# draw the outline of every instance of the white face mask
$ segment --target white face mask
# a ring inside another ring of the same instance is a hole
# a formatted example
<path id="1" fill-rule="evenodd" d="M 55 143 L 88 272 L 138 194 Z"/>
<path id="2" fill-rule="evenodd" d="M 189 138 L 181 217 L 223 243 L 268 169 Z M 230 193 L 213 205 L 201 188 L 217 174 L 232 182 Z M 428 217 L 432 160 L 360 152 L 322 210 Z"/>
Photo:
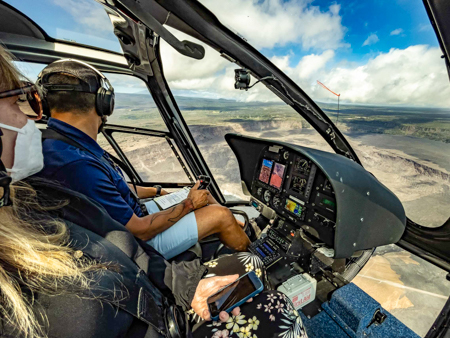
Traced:
<path id="1" fill-rule="evenodd" d="M 36 126 L 33 120 L 28 120 L 27 124 L 21 128 L 17 128 L 0 123 L 1 128 L 17 132 L 18 133 L 14 152 L 14 161 L 13 168 L 6 168 L 7 172 L 11 173 L 11 177 L 13 182 L 21 180 L 34 174 L 42 170 L 44 165 L 42 148 L 41 131 Z"/>

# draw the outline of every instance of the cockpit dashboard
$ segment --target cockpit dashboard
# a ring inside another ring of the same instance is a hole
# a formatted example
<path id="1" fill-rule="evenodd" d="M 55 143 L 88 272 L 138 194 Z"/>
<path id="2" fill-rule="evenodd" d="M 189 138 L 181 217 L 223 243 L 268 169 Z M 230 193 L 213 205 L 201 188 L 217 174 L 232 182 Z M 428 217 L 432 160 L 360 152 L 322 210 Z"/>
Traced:
<path id="1" fill-rule="evenodd" d="M 286 143 L 254 138 L 235 134 L 226 134 L 226 140 L 237 157 L 244 192 L 251 195 L 251 204 L 263 215 L 272 221 L 272 229 L 287 247 L 299 236 L 310 241 L 314 246 L 323 248 L 331 258 L 350 258 L 355 252 L 397 242 L 403 233 L 406 225 L 406 217 L 402 204 L 394 194 L 360 165 L 343 156 Z"/>
<path id="2" fill-rule="evenodd" d="M 332 248 L 334 244 L 334 231 L 336 224 L 336 200 L 334 190 L 330 182 L 324 174 L 311 159 L 297 152 L 269 145 L 263 152 L 261 161 L 255 169 L 255 173 L 251 188 L 252 205 L 258 209 L 262 209 L 261 204 L 269 207 L 278 215 L 288 221 L 283 229 L 291 238 L 296 229 L 302 228 Z"/>

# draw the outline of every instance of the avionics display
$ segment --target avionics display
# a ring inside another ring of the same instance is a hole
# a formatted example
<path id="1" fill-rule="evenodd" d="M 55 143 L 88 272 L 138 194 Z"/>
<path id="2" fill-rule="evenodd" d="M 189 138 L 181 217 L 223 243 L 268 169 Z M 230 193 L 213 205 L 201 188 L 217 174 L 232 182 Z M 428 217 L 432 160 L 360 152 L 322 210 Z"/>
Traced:
<path id="1" fill-rule="evenodd" d="M 260 245 L 255 247 L 254 250 L 256 250 L 260 257 L 264 259 L 272 254 L 277 251 L 277 248 L 272 247 L 269 243 L 268 243 L 265 242 Z"/>
<path id="2" fill-rule="evenodd" d="M 334 199 L 334 198 L 328 196 L 320 193 L 317 193 L 316 195 L 315 204 L 319 206 L 326 209 L 327 210 L 334 213 L 336 209 L 336 203 Z"/>
<path id="3" fill-rule="evenodd" d="M 270 181 L 270 186 L 280 189 L 282 184 L 283 178 L 284 176 L 285 166 L 279 163 L 275 162 L 274 169 L 271 176 Z"/>
<path id="4" fill-rule="evenodd" d="M 286 199 L 285 208 L 285 209 L 289 211 L 293 214 L 297 216 L 300 216 L 302 212 L 303 208 L 301 205 L 289 199 Z"/>
<path id="5" fill-rule="evenodd" d="M 262 165 L 259 177 L 259 180 L 267 184 L 269 183 L 269 179 L 271 172 L 273 164 L 273 161 L 267 160 L 268 159 L 263 159 Z"/>
<path id="6" fill-rule="evenodd" d="M 333 209 L 335 209 L 336 206 L 335 202 L 329 199 L 325 198 L 323 198 L 321 202 L 322 205 L 328 206 Z"/>

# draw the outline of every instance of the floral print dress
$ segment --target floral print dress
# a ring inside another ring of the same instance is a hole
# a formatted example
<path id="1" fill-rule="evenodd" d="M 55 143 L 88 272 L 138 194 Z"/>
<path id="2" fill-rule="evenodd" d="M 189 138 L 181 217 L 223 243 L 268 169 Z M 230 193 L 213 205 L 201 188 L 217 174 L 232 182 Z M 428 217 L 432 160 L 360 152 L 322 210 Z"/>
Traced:
<path id="1" fill-rule="evenodd" d="M 272 338 L 307 338 L 300 316 L 294 308 L 290 300 L 282 293 L 275 290 L 268 290 L 263 292 L 254 298 L 251 303 L 246 303 L 241 306 L 241 314 L 237 316 L 230 315 L 229 321 L 224 323 L 218 322 L 208 322 L 202 321 L 196 316 L 192 310 L 188 312 L 191 316 L 192 322 L 197 322 L 193 334 L 194 338 Z M 262 261 L 256 256 L 247 252 L 244 252 L 231 255 L 222 256 L 215 260 L 203 264 L 208 267 L 208 272 L 205 278 L 209 277 L 236 274 L 242 275 L 250 271 L 255 271 L 256 275 L 262 280 L 267 290 L 268 285 L 266 274 Z"/>

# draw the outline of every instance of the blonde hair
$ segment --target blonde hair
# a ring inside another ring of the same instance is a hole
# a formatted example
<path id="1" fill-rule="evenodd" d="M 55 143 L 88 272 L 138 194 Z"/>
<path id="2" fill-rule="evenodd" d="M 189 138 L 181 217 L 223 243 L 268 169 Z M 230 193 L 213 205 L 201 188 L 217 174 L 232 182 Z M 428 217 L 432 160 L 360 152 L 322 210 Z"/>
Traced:
<path id="1" fill-rule="evenodd" d="M 56 295 L 71 293 L 83 294 L 84 291 L 90 290 L 92 285 L 99 279 L 101 274 L 88 272 L 100 271 L 108 265 L 74 257 L 74 249 L 69 247 L 69 233 L 66 225 L 62 222 L 45 215 L 48 210 L 62 207 L 65 202 L 58 202 L 42 203 L 38 200 L 36 191 L 24 183 L 18 182 L 11 186 L 11 192 L 12 206 L 0 207 L 0 310 L 5 326 L 14 329 L 17 336 L 32 337 L 45 337 L 46 333 L 33 310 L 33 293 Z M 12 58 L 8 52 L 0 46 L 0 90 L 7 90 L 15 88 L 20 84 L 20 73 L 11 63 Z M 31 292 L 31 297 L 26 295 L 23 291 Z"/>
<path id="2" fill-rule="evenodd" d="M 11 190 L 13 206 L 0 208 L 0 310 L 3 315 L 5 323 L 26 337 L 41 337 L 46 336 L 33 310 L 33 299 L 26 296 L 22 290 L 50 295 L 59 295 L 67 293 L 75 293 L 80 294 L 89 289 L 94 282 L 93 277 L 88 277 L 87 272 L 98 270 L 100 265 L 90 260 L 74 258 L 74 249 L 69 247 L 69 233 L 65 223 L 49 217 L 37 218 L 33 221 L 33 216 L 40 210 L 44 213 L 50 209 L 61 207 L 61 203 L 56 205 L 43 207 L 37 200 L 36 193 L 31 187 L 23 183 L 17 183 Z"/>
<path id="3" fill-rule="evenodd" d="M 17 69 L 12 62 L 15 60 L 14 56 L 5 49 L 0 42 L 0 91 L 5 91 L 18 88 L 21 86 L 21 79 L 25 77 Z"/>

